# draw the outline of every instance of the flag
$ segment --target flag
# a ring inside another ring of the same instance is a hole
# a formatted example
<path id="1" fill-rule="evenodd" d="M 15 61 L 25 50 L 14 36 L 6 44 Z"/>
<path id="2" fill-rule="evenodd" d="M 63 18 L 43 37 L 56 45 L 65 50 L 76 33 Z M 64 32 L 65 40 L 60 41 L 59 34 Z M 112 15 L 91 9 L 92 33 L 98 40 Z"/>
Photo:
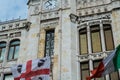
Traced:
<path id="1" fill-rule="evenodd" d="M 14 65 L 12 66 L 11 69 L 14 79 L 15 80 L 50 80 L 49 73 L 50 75 L 50 57 L 44 57 L 46 58 L 32 60 L 26 61 L 28 62 L 24 64 Z"/>
<path id="2" fill-rule="evenodd" d="M 120 44 L 111 54 L 110 52 L 110 56 L 109 54 L 105 59 L 104 58 L 97 68 L 92 71 L 91 72 L 92 75 L 86 78 L 86 80 L 89 80 L 93 78 L 98 78 L 106 75 L 107 74 L 117 71 L 118 71 L 119 68 L 120 70 Z"/>

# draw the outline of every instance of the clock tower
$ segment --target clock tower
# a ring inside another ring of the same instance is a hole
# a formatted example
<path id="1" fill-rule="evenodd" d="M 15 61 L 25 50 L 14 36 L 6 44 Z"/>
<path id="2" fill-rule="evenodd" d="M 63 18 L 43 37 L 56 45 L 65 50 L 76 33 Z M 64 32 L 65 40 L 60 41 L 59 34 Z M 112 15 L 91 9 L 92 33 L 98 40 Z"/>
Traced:
<path id="1" fill-rule="evenodd" d="M 76 5 L 74 0 L 29 0 L 28 3 L 28 21 L 30 21 L 32 23 L 29 31 L 29 43 L 36 46 L 32 47 L 34 46 L 29 46 L 28 51 L 28 53 L 35 54 L 36 54 L 36 56 L 32 56 L 34 58 L 41 58 L 45 56 L 50 56 L 51 58 L 51 75 L 50 73 L 51 80 L 77 80 L 77 79 L 76 75 L 78 74 L 77 70 L 78 68 L 77 56 L 75 55 L 79 55 L 76 53 L 78 53 L 76 48 L 77 34 L 77 25 L 71 22 L 69 17 L 70 13 L 76 13 Z M 34 50 L 31 51 L 32 48 L 34 48 Z M 34 40 L 34 43 L 30 43 L 33 42 Z M 31 56 L 29 57 L 31 58 Z"/>

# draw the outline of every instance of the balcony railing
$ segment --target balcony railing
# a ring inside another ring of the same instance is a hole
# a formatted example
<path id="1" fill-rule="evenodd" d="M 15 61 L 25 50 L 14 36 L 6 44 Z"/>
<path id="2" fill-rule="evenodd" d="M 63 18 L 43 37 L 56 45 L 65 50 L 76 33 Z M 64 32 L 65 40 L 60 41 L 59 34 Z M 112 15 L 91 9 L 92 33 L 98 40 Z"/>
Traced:
<path id="1" fill-rule="evenodd" d="M 77 55 L 78 57 L 78 61 L 83 62 L 83 61 L 94 60 L 102 59 L 106 57 L 108 57 L 106 56 L 113 52 L 114 51 L 106 51 L 104 52 L 92 53 L 87 54 L 83 55 Z"/>

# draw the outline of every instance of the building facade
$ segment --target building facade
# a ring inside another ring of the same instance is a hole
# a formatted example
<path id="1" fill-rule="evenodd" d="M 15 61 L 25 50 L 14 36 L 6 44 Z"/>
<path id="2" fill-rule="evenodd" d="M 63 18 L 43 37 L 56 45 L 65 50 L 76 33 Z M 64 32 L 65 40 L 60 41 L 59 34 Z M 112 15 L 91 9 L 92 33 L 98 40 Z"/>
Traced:
<path id="1" fill-rule="evenodd" d="M 31 59 L 42 58 L 46 56 L 50 56 L 51 58 L 51 75 L 50 73 L 51 80 L 86 80 L 86 76 L 92 75 L 89 72 L 98 66 L 99 62 L 110 54 L 120 42 L 120 26 L 119 28 L 120 22 L 120 0 L 29 0 L 27 4 L 28 6 L 28 15 L 27 19 L 19 20 L 21 19 L 12 20 L 0 23 L 0 76 L 1 80 L 13 80 L 12 73 L 11 75 L 10 67 L 11 65 L 25 63 L 26 61 Z M 120 78 L 119 76 L 120 74 L 119 72 L 114 72 L 103 77 L 96 79 L 92 79 L 95 80 L 119 80 Z M 72 18 L 69 16 L 71 13 L 76 15 L 79 17 L 73 22 Z M 28 25 L 29 22 L 32 25 Z"/>

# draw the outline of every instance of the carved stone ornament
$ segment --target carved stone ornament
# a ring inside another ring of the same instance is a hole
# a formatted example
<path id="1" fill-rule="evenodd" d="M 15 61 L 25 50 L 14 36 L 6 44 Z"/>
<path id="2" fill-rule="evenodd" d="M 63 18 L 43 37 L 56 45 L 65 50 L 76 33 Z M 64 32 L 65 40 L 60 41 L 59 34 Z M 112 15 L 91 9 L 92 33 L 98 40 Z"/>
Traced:
<path id="1" fill-rule="evenodd" d="M 85 17 L 79 17 L 78 21 L 79 23 L 79 24 L 89 21 L 91 21 L 103 19 L 111 19 L 111 14 L 108 13 L 108 14 L 97 15 Z"/>
<path id="2" fill-rule="evenodd" d="M 47 28 L 49 27 L 50 28 L 56 27 L 59 23 L 58 21 L 53 21 L 55 22 L 44 23 L 43 22 L 42 27 Z"/>
<path id="3" fill-rule="evenodd" d="M 64 0 L 63 6 L 65 7 L 65 8 L 69 6 L 69 4 L 68 0 Z"/>
<path id="4" fill-rule="evenodd" d="M 96 25 L 100 24 L 100 21 L 92 21 L 94 22 L 90 22 L 89 25 L 89 26 Z"/>
<path id="5" fill-rule="evenodd" d="M 39 6 L 35 6 L 34 10 L 34 14 L 38 14 L 39 12 Z"/>
<path id="6" fill-rule="evenodd" d="M 16 32 L 14 33 L 10 33 L 9 38 L 18 37 L 22 36 L 21 35 L 21 32 Z"/>
<path id="7" fill-rule="evenodd" d="M 43 13 L 41 19 L 42 20 L 43 20 L 55 18 L 59 17 L 59 12 L 57 11 L 53 11 L 55 12 Z"/>
<path id="8" fill-rule="evenodd" d="M 28 32 L 32 23 L 30 22 L 26 22 L 24 27 L 25 27 Z"/>

